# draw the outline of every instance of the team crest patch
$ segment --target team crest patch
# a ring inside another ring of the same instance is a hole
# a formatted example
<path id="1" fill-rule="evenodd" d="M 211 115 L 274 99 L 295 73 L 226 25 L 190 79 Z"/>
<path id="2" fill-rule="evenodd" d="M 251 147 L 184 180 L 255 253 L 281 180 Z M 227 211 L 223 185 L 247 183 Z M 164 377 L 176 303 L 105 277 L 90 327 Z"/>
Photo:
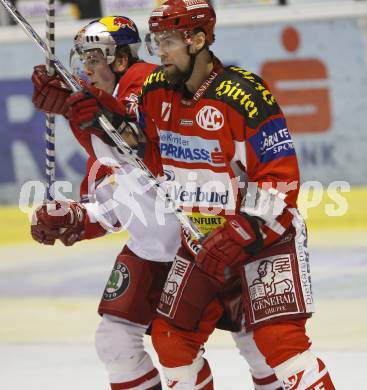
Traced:
<path id="1" fill-rule="evenodd" d="M 199 126 L 203 129 L 209 131 L 214 131 L 218 130 L 222 128 L 224 124 L 224 117 L 222 113 L 216 108 L 212 106 L 205 106 L 196 114 L 196 121 Z"/>
<path id="2" fill-rule="evenodd" d="M 157 307 L 157 311 L 161 314 L 170 318 L 173 318 L 176 312 L 176 310 L 189 276 L 190 275 L 194 265 L 193 263 L 179 256 L 176 256 L 166 280 L 166 281 L 160 300 Z"/>
<path id="3" fill-rule="evenodd" d="M 130 284 L 130 273 L 128 268 L 125 264 L 121 263 L 116 263 L 112 271 L 109 279 L 106 286 L 103 296 L 105 300 L 113 300 L 119 297 L 125 293 L 128 288 Z"/>
<path id="4" fill-rule="evenodd" d="M 246 281 L 248 286 L 250 305 L 249 311 L 250 317 L 250 322 L 254 324 L 275 317 L 288 314 L 292 314 L 301 312 L 300 306 L 302 306 L 296 290 L 295 281 L 295 266 L 292 255 L 287 254 L 268 257 L 258 260 L 245 266 Z"/>

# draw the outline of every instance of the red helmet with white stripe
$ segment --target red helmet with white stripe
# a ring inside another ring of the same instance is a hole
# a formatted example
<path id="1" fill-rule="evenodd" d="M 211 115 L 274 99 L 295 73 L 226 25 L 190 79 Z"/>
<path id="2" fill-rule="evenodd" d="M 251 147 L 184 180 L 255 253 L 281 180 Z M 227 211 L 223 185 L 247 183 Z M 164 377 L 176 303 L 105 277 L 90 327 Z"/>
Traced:
<path id="1" fill-rule="evenodd" d="M 149 19 L 149 29 L 151 33 L 154 33 L 175 30 L 182 32 L 185 36 L 192 33 L 193 29 L 202 29 L 206 35 L 206 41 L 208 45 L 212 44 L 215 38 L 214 33 L 214 28 L 216 21 L 216 15 L 213 7 L 204 0 L 168 0 L 157 8 L 153 10 Z"/>

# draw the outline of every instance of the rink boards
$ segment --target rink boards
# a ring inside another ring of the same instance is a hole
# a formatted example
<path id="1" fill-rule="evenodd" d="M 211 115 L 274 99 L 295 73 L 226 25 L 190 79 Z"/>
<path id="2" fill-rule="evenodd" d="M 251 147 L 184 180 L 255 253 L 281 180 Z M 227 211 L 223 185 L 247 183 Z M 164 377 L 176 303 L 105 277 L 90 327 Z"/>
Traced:
<path id="1" fill-rule="evenodd" d="M 308 189 L 300 190 L 298 205 L 301 212 L 305 218 L 312 240 L 318 241 L 318 235 L 320 231 L 328 230 L 361 231 L 367 230 L 367 206 L 365 200 L 367 197 L 367 187 L 351 187 L 342 191 L 332 192 L 325 186 L 314 191 L 309 185 Z M 20 211 L 19 207 L 15 205 L 11 206 L 0 206 L 0 245 L 8 245 L 20 243 L 32 242 L 30 234 L 31 209 L 27 209 Z M 348 236 L 337 242 L 341 244 L 358 245 L 359 239 L 358 234 L 355 239 L 352 234 L 348 234 Z M 120 240 L 119 236 L 114 234 L 109 237 L 110 240 Z M 325 243 L 332 243 L 332 237 Z"/>

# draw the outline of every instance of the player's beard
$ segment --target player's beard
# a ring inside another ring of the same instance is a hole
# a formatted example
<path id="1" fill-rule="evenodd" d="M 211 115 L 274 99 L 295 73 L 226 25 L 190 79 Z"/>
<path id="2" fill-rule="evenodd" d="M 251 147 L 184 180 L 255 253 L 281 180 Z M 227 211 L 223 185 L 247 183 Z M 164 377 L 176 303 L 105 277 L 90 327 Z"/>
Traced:
<path id="1" fill-rule="evenodd" d="M 167 81 L 172 84 L 180 84 L 186 82 L 188 77 L 188 70 L 183 71 L 179 69 L 176 65 L 170 65 L 168 69 L 164 68 L 164 74 Z"/>

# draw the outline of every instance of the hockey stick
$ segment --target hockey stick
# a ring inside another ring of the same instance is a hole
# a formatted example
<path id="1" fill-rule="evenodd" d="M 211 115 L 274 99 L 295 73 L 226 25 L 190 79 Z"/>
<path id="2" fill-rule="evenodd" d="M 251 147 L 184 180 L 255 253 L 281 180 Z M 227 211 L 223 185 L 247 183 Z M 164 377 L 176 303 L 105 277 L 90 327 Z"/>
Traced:
<path id="1" fill-rule="evenodd" d="M 47 196 L 47 200 L 51 200 L 54 199 L 54 191 L 52 190 L 55 179 L 55 115 L 53 114 L 46 113 L 46 178 Z M 53 64 L 53 58 L 55 54 L 55 0 L 47 0 L 46 15 L 46 41 L 50 50 L 46 52 L 46 63 L 48 75 L 52 76 L 55 71 Z"/>
<path id="2" fill-rule="evenodd" d="M 99 123 L 121 152 L 129 161 L 133 166 L 139 168 L 160 197 L 167 202 L 168 206 L 174 213 L 183 227 L 187 228 L 194 237 L 199 240 L 203 235 L 189 217 L 183 213 L 183 209 L 178 205 L 161 186 L 159 182 L 142 161 L 134 152 L 108 120 L 105 115 L 102 114 L 97 118 Z M 45 55 L 50 55 L 50 50 L 44 40 L 43 40 L 9 0 L 0 0 L 3 5 L 11 15 L 15 21 L 25 32 L 41 49 Z M 83 90 L 78 83 L 63 65 L 56 56 L 53 56 L 53 65 L 59 74 L 74 92 Z M 200 250 L 200 246 L 195 246 Z"/>

